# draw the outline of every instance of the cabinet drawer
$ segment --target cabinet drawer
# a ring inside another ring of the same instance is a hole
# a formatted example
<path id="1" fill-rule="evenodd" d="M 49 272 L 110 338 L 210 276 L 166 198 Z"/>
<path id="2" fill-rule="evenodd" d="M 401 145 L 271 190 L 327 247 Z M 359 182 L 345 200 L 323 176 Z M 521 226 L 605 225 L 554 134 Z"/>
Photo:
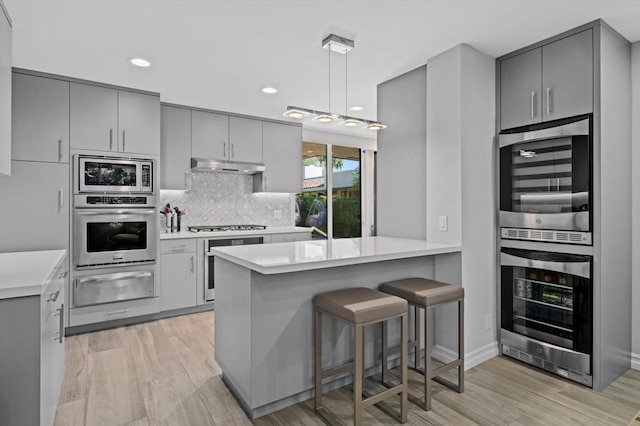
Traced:
<path id="1" fill-rule="evenodd" d="M 165 240 L 160 242 L 161 250 L 161 254 L 166 254 L 188 252 L 196 252 L 196 239 L 179 239 L 177 240 Z"/>
<path id="2" fill-rule="evenodd" d="M 58 308 L 60 303 L 64 300 L 64 295 L 68 274 L 68 265 L 65 257 L 63 265 L 57 270 L 53 278 L 41 296 L 41 313 L 40 317 L 41 323 L 41 327 L 44 327 L 45 322 L 52 316 L 54 311 Z"/>
<path id="3" fill-rule="evenodd" d="M 69 326 L 75 326 L 96 323 L 119 319 L 139 316 L 151 314 L 159 312 L 159 297 L 152 297 L 154 298 L 141 299 L 123 302 L 77 308 L 73 308 L 69 310 Z"/>
<path id="4" fill-rule="evenodd" d="M 310 233 L 304 232 L 298 233 L 273 234 L 270 237 L 270 243 L 286 242 L 303 241 L 311 240 Z"/>

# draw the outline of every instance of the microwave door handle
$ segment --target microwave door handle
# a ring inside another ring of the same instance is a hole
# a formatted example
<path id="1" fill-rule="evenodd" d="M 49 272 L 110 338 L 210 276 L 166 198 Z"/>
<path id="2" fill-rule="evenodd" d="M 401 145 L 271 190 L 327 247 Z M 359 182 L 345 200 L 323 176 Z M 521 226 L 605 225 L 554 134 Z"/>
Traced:
<path id="1" fill-rule="evenodd" d="M 590 278 L 590 262 L 564 262 L 544 261 L 526 258 L 521 257 L 502 252 L 500 255 L 500 266 L 524 267 L 549 270 L 578 276 L 586 278 Z"/>
<path id="2" fill-rule="evenodd" d="M 123 209 L 119 209 L 114 211 L 110 209 L 107 209 L 98 211 L 94 210 L 82 210 L 78 209 L 75 214 L 86 216 L 104 215 L 121 214 L 130 214 L 149 215 L 153 215 L 157 214 L 155 210 L 143 210 Z"/>

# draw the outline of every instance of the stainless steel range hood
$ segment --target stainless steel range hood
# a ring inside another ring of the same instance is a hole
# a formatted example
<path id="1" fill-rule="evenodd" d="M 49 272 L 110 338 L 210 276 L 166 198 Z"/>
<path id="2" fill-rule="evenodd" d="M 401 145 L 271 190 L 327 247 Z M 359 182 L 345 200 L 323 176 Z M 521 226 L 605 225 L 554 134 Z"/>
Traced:
<path id="1" fill-rule="evenodd" d="M 234 162 L 234 163 L 217 160 L 198 158 L 191 158 L 191 168 L 192 172 L 208 172 L 212 173 L 217 172 L 227 173 L 250 174 L 248 175 L 264 172 L 266 167 L 263 164 Z"/>

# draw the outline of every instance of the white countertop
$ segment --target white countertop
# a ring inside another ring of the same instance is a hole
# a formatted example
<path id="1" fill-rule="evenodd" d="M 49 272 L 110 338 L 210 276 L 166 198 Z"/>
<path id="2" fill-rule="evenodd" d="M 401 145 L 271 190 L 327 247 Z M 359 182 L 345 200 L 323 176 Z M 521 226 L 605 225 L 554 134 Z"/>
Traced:
<path id="1" fill-rule="evenodd" d="M 215 237 L 222 238 L 237 237 L 257 235 L 283 234 L 286 233 L 310 233 L 312 228 L 302 227 L 268 227 L 263 230 L 239 231 L 227 231 L 205 232 L 192 232 L 187 230 L 185 231 L 173 233 L 165 233 L 161 228 L 160 233 L 160 240 L 191 238 L 208 238 Z"/>
<path id="2" fill-rule="evenodd" d="M 41 295 L 53 277 L 57 269 L 66 258 L 66 250 L 49 250 L 47 251 L 13 252 L 9 253 L 0 253 L 0 299 Z"/>
<path id="3" fill-rule="evenodd" d="M 377 236 L 361 238 L 288 242 L 263 245 L 254 245 L 221 247 L 210 250 L 217 256 L 263 274 L 276 274 L 365 263 L 458 252 L 462 249 L 459 245 L 435 243 L 426 241 Z"/>

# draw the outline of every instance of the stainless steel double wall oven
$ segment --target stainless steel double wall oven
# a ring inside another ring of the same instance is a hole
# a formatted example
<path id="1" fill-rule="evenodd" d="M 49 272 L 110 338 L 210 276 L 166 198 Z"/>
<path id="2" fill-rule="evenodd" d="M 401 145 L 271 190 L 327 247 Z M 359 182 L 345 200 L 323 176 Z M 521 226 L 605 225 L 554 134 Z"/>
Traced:
<path id="1" fill-rule="evenodd" d="M 72 298 L 72 308 L 155 296 L 155 264 L 157 259 L 158 221 L 157 197 L 153 186 L 154 160 L 144 159 L 77 155 L 74 159 L 74 200 L 73 223 L 73 257 L 76 275 L 73 281 Z"/>
<path id="2" fill-rule="evenodd" d="M 500 208 L 499 217 L 501 240 L 500 263 L 500 305 L 501 327 L 500 338 L 502 353 L 592 387 L 593 323 L 593 289 L 592 210 L 593 186 L 592 115 L 584 115 L 576 117 L 502 132 L 499 136 L 500 162 Z"/>

